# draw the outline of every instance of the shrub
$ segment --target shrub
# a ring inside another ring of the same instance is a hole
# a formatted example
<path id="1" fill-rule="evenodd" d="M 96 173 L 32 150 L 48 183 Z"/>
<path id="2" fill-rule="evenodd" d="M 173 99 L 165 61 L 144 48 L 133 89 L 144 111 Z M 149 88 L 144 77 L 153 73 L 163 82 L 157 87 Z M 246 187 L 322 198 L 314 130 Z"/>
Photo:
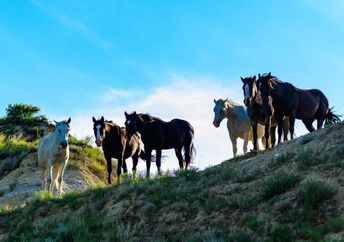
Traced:
<path id="1" fill-rule="evenodd" d="M 293 241 L 293 238 L 292 231 L 288 225 L 284 224 L 278 224 L 276 225 L 275 225 L 269 234 L 268 241 L 277 242 L 289 242 Z"/>
<path id="2" fill-rule="evenodd" d="M 343 230 L 344 228 L 344 219 L 341 217 L 337 217 L 335 218 L 329 219 L 326 224 L 326 230 L 329 232 L 337 233 Z"/>
<path id="3" fill-rule="evenodd" d="M 299 238 L 309 240 L 313 240 L 317 241 L 321 239 L 322 238 L 325 231 L 323 226 L 314 226 L 312 223 L 308 222 L 303 222 L 298 224 L 297 231 Z"/>
<path id="4" fill-rule="evenodd" d="M 304 209 L 309 210 L 314 208 L 320 204 L 322 202 L 332 197 L 336 192 L 336 190 L 332 187 L 325 183 L 320 181 L 309 180 L 300 187 L 297 194 L 301 202 L 303 203 Z"/>
<path id="5" fill-rule="evenodd" d="M 288 173 L 284 171 L 282 171 L 271 177 L 270 177 L 263 182 L 261 192 L 261 197 L 266 200 L 271 198 L 276 195 L 281 194 L 289 190 L 295 186 L 296 184 L 300 182 L 301 178 L 299 175 L 296 175 Z"/>
<path id="6" fill-rule="evenodd" d="M 271 167 L 277 167 L 282 165 L 288 162 L 292 156 L 292 154 L 290 153 L 284 153 L 286 154 L 281 154 L 281 155 L 273 159 L 273 160 L 270 164 Z"/>

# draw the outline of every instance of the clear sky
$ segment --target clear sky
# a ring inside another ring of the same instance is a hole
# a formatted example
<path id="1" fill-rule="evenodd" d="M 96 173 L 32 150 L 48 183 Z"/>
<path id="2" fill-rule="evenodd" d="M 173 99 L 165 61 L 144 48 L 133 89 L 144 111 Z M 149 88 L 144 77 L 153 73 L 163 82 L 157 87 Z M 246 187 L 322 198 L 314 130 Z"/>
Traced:
<path id="1" fill-rule="evenodd" d="M 0 115 L 4 115 L 6 106 L 11 103 L 24 103 L 39 106 L 49 119 L 64 119 L 72 116 L 72 133 L 81 136 L 92 134 L 92 116 L 104 116 L 123 126 L 124 120 L 123 111 L 147 112 L 167 120 L 175 117 L 187 119 L 195 126 L 197 155 L 194 165 L 202 168 L 219 162 L 232 156 L 225 123 L 217 129 L 212 126 L 214 98 L 232 98 L 242 104 L 243 97 L 240 76 L 247 76 L 270 71 L 284 81 L 290 82 L 301 88 L 317 88 L 322 90 L 339 113 L 344 114 L 343 92 L 344 48 L 344 1 L 339 0 L 239 1 L 153 1 L 38 1 L 22 1 L 2 0 L 0 4 L 0 76 L 1 82 Z M 170 161 L 163 162 L 163 167 L 178 167 L 173 152 Z M 297 123 L 296 131 L 300 136 L 304 131 L 303 124 Z"/>

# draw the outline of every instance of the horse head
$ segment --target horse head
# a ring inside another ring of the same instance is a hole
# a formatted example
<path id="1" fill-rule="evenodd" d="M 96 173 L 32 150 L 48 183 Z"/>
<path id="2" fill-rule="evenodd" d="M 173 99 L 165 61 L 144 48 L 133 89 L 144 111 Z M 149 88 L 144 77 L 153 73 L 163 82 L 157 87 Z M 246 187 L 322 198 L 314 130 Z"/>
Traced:
<path id="1" fill-rule="evenodd" d="M 127 139 L 130 140 L 133 134 L 135 134 L 138 130 L 138 124 L 143 122 L 142 118 L 134 111 L 133 113 L 129 114 L 125 111 L 125 119 L 126 117 L 125 126 Z"/>
<path id="2" fill-rule="evenodd" d="M 93 127 L 95 138 L 95 142 L 98 147 L 102 146 L 102 143 L 105 137 L 106 129 L 106 125 L 104 117 L 103 116 L 98 120 L 97 121 L 94 117 L 92 118 L 93 122 Z"/>
<path id="3" fill-rule="evenodd" d="M 259 73 L 257 83 L 257 94 L 255 98 L 256 103 L 260 104 L 261 105 L 263 104 L 263 100 L 268 100 L 268 97 L 273 89 L 274 89 L 273 84 L 273 80 L 271 79 L 275 78 L 271 75 L 271 72 L 267 73 L 269 74 L 261 75 Z"/>
<path id="4" fill-rule="evenodd" d="M 70 125 L 71 119 L 70 117 L 68 120 L 64 121 L 58 122 L 54 120 L 55 124 L 55 132 L 59 133 L 58 134 L 58 137 L 60 145 L 63 149 L 66 149 L 68 145 L 68 140 L 70 128 L 69 123 Z"/>
<path id="5" fill-rule="evenodd" d="M 254 77 L 248 77 L 244 78 L 240 77 L 243 83 L 243 87 L 242 87 L 244 95 L 244 101 L 245 106 L 249 106 L 254 98 L 255 98 L 257 91 L 256 80 L 256 76 L 252 76 Z"/>
<path id="6" fill-rule="evenodd" d="M 214 98 L 214 101 L 215 105 L 213 109 L 214 113 L 214 117 L 213 124 L 217 129 L 219 127 L 222 120 L 226 117 L 227 113 L 227 109 L 230 104 L 228 98 L 225 100 L 221 99 L 215 100 Z"/>

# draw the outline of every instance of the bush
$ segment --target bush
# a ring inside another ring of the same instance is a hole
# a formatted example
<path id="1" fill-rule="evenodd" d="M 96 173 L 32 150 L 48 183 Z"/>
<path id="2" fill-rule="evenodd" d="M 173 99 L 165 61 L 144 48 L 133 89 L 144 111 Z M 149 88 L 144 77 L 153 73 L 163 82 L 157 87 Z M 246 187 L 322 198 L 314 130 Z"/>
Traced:
<path id="1" fill-rule="evenodd" d="M 268 241 L 277 242 L 289 242 L 293 241 L 293 238 L 292 231 L 288 225 L 284 224 L 279 224 L 274 226 L 269 235 L 269 237 Z"/>
<path id="2" fill-rule="evenodd" d="M 316 207 L 322 202 L 332 197 L 336 192 L 334 188 L 323 182 L 310 180 L 303 184 L 299 189 L 297 194 L 301 202 L 303 203 L 304 209 L 309 210 L 310 210 Z"/>
<path id="3" fill-rule="evenodd" d="M 301 178 L 299 175 L 290 174 L 284 171 L 280 172 L 279 172 L 275 175 L 266 179 L 264 183 L 262 185 L 261 193 L 261 197 L 266 200 L 271 198 L 276 195 L 281 194 L 289 190 L 295 186 L 296 184 L 300 182 Z"/>

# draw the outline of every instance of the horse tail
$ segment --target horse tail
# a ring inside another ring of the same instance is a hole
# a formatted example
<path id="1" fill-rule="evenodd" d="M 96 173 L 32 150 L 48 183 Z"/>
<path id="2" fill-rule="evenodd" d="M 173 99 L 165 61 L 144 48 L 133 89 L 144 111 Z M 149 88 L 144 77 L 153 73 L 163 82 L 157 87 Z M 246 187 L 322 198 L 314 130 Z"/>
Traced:
<path id="1" fill-rule="evenodd" d="M 337 115 L 333 113 L 333 111 L 334 107 L 333 107 L 329 109 L 326 115 L 325 124 L 326 125 L 333 124 L 337 122 L 338 122 L 342 121 L 340 119 L 341 115 Z"/>

